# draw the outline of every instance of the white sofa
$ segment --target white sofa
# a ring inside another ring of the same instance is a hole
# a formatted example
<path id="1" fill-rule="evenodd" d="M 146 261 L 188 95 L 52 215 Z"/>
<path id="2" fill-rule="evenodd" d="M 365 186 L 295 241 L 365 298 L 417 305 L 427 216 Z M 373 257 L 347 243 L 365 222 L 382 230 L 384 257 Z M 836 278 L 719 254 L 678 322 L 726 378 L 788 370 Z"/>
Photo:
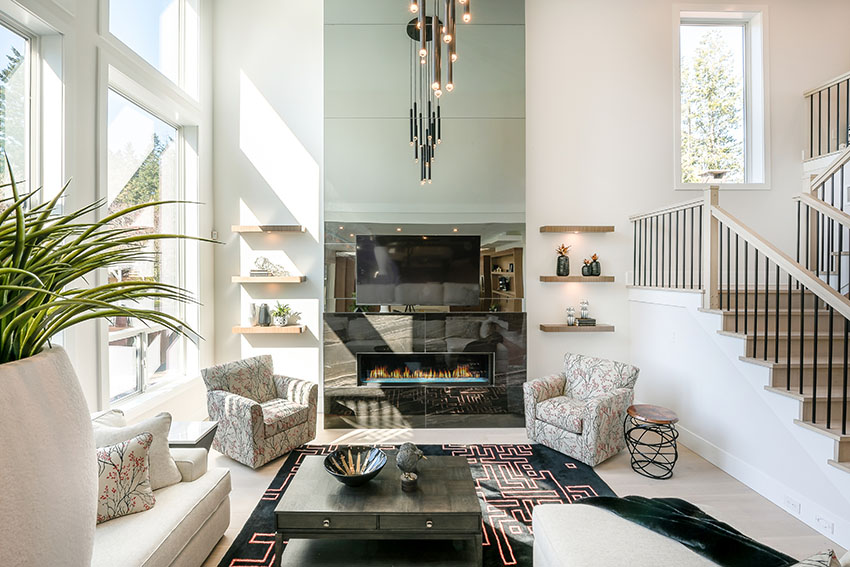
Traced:
<path id="1" fill-rule="evenodd" d="M 199 567 L 204 561 L 224 534 L 230 524 L 230 502 L 231 482 L 229 469 L 218 468 L 207 470 L 208 453 L 204 448 L 171 448 L 170 452 L 182 477 L 181 482 L 154 491 L 155 505 L 149 510 L 113 519 L 97 525 L 91 567 Z"/>
<path id="2" fill-rule="evenodd" d="M 579 504 L 550 504 L 534 507 L 532 525 L 534 535 L 533 554 L 533 567 L 621 567 L 625 565 L 632 567 L 718 567 L 715 563 L 695 553 L 680 543 L 631 522 L 603 509 Z M 841 566 L 850 567 L 850 552 L 842 558 Z"/>

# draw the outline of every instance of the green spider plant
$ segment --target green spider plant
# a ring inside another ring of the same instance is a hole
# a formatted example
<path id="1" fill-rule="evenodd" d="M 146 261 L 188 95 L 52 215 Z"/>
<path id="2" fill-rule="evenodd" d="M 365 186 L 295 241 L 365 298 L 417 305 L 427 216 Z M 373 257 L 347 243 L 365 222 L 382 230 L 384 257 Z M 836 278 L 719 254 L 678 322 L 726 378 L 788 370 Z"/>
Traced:
<path id="1" fill-rule="evenodd" d="M 0 202 L 7 209 L 0 211 L 0 364 L 27 358 L 39 353 L 57 333 L 89 320 L 123 316 L 161 325 L 194 341 L 200 337 L 175 315 L 139 307 L 140 300 L 171 301 L 188 304 L 197 302 L 190 293 L 176 285 L 147 281 L 119 281 L 96 286 L 85 286 L 85 279 L 99 269 L 155 260 L 155 254 L 143 249 L 152 241 L 183 239 L 214 242 L 210 240 L 172 234 L 145 234 L 134 228 L 116 226 L 113 221 L 143 209 L 160 206 L 178 206 L 185 201 L 157 201 L 132 206 L 107 215 L 96 221 L 87 220 L 106 204 L 100 200 L 68 214 L 59 214 L 57 206 L 68 184 L 51 201 L 36 205 L 30 205 L 36 191 L 21 196 L 13 178 L 5 187 L 11 187 L 12 197 Z"/>

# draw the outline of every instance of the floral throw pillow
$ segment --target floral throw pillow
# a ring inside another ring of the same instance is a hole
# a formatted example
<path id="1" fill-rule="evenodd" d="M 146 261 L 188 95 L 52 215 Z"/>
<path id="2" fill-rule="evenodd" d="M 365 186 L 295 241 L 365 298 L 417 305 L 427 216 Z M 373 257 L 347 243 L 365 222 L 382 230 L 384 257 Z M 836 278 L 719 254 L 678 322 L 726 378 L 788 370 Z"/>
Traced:
<path id="1" fill-rule="evenodd" d="M 149 433 L 142 433 L 129 440 L 97 449 L 98 475 L 98 499 L 97 522 L 99 524 L 115 518 L 147 510 L 154 506 L 155 500 L 150 483 L 149 450 L 153 441 L 153 435 Z"/>
<path id="2" fill-rule="evenodd" d="M 841 567 L 839 562 L 833 550 L 828 550 L 817 554 L 807 559 L 801 561 L 793 566 L 791 567 Z"/>

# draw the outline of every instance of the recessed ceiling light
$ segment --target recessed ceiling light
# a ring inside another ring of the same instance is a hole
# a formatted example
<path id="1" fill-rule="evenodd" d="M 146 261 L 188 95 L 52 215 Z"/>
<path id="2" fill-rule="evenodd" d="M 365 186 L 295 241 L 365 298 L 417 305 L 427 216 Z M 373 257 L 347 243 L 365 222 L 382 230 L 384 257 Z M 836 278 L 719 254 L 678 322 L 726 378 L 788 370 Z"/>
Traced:
<path id="1" fill-rule="evenodd" d="M 453 232 L 457 232 L 460 230 L 457 228 L 453 228 L 453 230 L 452 228 Z"/>
<path id="2" fill-rule="evenodd" d="M 397 232 L 401 232 L 402 230 L 402 228 L 401 227 L 397 227 L 396 230 Z"/>
<path id="3" fill-rule="evenodd" d="M 339 230 L 343 230 L 344 228 L 344 226 L 339 226 Z"/>
<path id="4" fill-rule="evenodd" d="M 353 238 L 355 236 L 352 232 L 349 236 Z"/>

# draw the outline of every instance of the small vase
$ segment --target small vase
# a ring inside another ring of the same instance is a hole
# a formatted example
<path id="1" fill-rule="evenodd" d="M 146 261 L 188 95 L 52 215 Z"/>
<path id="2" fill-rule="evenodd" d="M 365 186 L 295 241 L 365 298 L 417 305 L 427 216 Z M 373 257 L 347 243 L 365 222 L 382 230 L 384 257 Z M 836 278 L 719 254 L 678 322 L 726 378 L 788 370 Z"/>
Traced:
<path id="1" fill-rule="evenodd" d="M 560 255 L 562 256 L 558 256 L 557 261 L 556 272 L 557 276 L 569 276 L 570 270 L 569 257 L 565 255 Z"/>
<path id="2" fill-rule="evenodd" d="M 289 317 L 290 316 L 287 315 L 283 316 L 274 316 L 273 319 L 273 323 L 275 326 L 282 327 L 287 325 L 289 321 Z"/>
<path id="3" fill-rule="evenodd" d="M 270 310 L 268 304 L 264 303 L 260 305 L 258 315 L 258 325 L 266 327 L 271 325 L 271 317 Z"/>
<path id="4" fill-rule="evenodd" d="M 590 265 L 586 264 L 584 264 L 581 269 L 582 276 L 590 276 L 591 272 Z"/>
<path id="5" fill-rule="evenodd" d="M 592 261 L 590 265 L 590 275 L 593 276 L 600 276 L 601 272 L 601 267 L 599 262 L 597 261 Z"/>

